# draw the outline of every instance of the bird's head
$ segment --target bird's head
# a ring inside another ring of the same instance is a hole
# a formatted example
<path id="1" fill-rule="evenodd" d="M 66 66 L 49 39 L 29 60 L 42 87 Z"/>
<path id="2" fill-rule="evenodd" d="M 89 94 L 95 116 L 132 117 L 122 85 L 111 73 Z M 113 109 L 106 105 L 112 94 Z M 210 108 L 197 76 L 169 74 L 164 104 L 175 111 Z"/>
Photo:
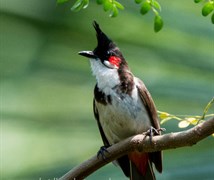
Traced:
<path id="1" fill-rule="evenodd" d="M 121 73 L 126 72 L 128 71 L 128 67 L 126 62 L 122 54 L 119 49 L 114 42 L 110 39 L 109 39 L 105 33 L 103 33 L 98 24 L 94 21 L 93 25 L 96 31 L 97 39 L 97 43 L 98 41 L 97 47 L 92 51 L 82 51 L 78 53 L 81 55 L 89 58 L 93 74 L 96 77 L 98 88 L 103 91 L 107 95 L 111 93 L 111 89 L 121 84 L 121 77 L 122 77 L 123 80 L 125 76 L 121 76 L 121 74 Z"/>
<path id="2" fill-rule="evenodd" d="M 82 51 L 78 54 L 89 58 L 90 60 L 99 61 L 103 64 L 102 65 L 108 68 L 113 69 L 120 69 L 118 68 L 122 65 L 126 65 L 127 64 L 122 54 L 119 49 L 113 41 L 103 32 L 102 31 L 96 21 L 94 21 L 93 25 L 96 31 L 97 41 L 97 47 L 92 51 Z"/>

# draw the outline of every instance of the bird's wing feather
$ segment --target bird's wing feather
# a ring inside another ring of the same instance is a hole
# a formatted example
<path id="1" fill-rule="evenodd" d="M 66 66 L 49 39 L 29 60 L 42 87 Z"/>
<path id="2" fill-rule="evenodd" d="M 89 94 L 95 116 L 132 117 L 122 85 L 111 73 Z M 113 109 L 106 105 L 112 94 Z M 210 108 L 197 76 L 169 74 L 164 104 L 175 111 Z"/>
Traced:
<path id="1" fill-rule="evenodd" d="M 151 96 L 144 83 L 139 79 L 137 79 L 139 85 L 137 86 L 139 94 L 140 97 L 142 101 L 145 106 L 148 113 L 150 117 L 152 125 L 154 128 L 158 129 L 160 128 L 159 119 L 158 121 L 157 111 L 153 100 Z M 149 153 L 150 160 L 155 164 L 156 169 L 160 172 L 162 172 L 162 153 L 161 151 L 157 151 L 159 152 Z"/>
<path id="2" fill-rule="evenodd" d="M 139 85 L 137 86 L 139 94 L 140 97 L 143 102 L 150 117 L 152 124 L 154 128 L 158 129 L 160 128 L 159 119 L 158 121 L 157 111 L 153 100 L 151 96 L 144 83 L 139 79 L 138 80 Z"/>

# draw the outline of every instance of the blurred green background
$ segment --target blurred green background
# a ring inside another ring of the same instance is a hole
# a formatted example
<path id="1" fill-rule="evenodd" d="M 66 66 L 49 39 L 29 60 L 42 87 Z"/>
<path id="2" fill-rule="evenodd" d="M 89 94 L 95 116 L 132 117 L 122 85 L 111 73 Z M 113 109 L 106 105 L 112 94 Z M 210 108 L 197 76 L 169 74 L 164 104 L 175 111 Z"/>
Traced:
<path id="1" fill-rule="evenodd" d="M 75 1 L 57 6 L 55 1 L 33 0 L 1 0 L 0 11 L 0 64 L 1 80 L 0 84 L 1 106 L 1 179 L 10 180 L 40 180 L 58 178 L 70 169 L 95 154 L 102 144 L 96 123 L 93 116 L 92 107 L 93 91 L 95 79 L 91 74 L 89 63 L 86 59 L 78 56 L 78 51 L 85 50 L 92 50 L 96 45 L 95 33 L 91 22 L 96 19 L 104 31 L 117 43 L 127 60 L 134 74 L 144 80 L 154 99 L 159 110 L 165 111 L 176 114 L 186 114 L 201 115 L 205 106 L 214 94 L 214 29 L 209 19 L 201 16 L 201 4 L 194 4 L 193 0 L 189 1 L 182 1 L 158 0 L 162 6 L 162 15 L 165 24 L 164 29 L 157 33 L 153 32 L 153 17 L 151 13 L 144 17 L 140 15 L 138 6 L 132 1 L 127 2 L 121 1 L 125 6 L 125 10 L 120 12 L 119 17 L 111 19 L 96 2 L 91 2 L 88 8 L 77 13 L 71 12 L 70 8 Z M 159 180 L 181 179 L 192 179 L 196 180 L 207 179 L 214 179 L 214 139 L 210 137 L 194 146 L 164 151 L 164 170 L 161 175 L 156 173 Z M 121 180 L 126 179 L 121 170 L 110 163 L 87 178 L 89 180 Z M 167 129 L 166 133 L 180 131 L 175 120 L 162 125 Z M 213 107 L 209 113 L 213 113 Z"/>

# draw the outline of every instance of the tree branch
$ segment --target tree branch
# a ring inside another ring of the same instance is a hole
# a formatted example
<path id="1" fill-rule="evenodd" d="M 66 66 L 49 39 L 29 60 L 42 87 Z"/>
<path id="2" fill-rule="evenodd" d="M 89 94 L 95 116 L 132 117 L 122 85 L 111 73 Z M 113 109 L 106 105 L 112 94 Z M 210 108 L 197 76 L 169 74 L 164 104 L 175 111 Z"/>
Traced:
<path id="1" fill-rule="evenodd" d="M 113 145 L 107 149 L 109 153 L 105 153 L 106 160 L 99 158 L 95 155 L 86 161 L 72 169 L 70 171 L 60 178 L 60 180 L 76 180 L 83 179 L 98 169 L 110 162 L 132 151 L 136 150 L 142 152 L 152 152 L 182 147 L 187 146 L 191 146 L 203 139 L 214 133 L 214 117 L 210 118 L 212 119 L 207 120 L 188 130 L 174 133 L 164 134 L 166 135 L 154 136 L 152 139 L 152 144 L 149 137 L 141 134 L 130 137 L 118 143 Z"/>

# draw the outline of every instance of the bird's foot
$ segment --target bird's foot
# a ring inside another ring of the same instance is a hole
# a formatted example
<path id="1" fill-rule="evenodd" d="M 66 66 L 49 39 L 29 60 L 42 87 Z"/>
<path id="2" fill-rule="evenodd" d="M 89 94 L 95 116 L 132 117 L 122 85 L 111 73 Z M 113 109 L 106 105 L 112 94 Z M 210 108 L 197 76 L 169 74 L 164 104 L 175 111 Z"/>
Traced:
<path id="1" fill-rule="evenodd" d="M 97 153 L 97 158 L 99 158 L 101 156 L 103 160 L 107 160 L 106 159 L 105 153 L 109 153 L 107 149 L 109 147 L 107 146 L 101 146 L 98 152 Z"/>
<path id="2" fill-rule="evenodd" d="M 161 133 L 162 132 L 166 130 L 165 128 L 161 128 L 157 129 L 151 126 L 149 130 L 148 130 L 144 133 L 142 133 L 146 136 L 149 136 L 150 138 L 151 143 L 152 141 L 152 137 L 155 135 L 160 135 Z"/>

